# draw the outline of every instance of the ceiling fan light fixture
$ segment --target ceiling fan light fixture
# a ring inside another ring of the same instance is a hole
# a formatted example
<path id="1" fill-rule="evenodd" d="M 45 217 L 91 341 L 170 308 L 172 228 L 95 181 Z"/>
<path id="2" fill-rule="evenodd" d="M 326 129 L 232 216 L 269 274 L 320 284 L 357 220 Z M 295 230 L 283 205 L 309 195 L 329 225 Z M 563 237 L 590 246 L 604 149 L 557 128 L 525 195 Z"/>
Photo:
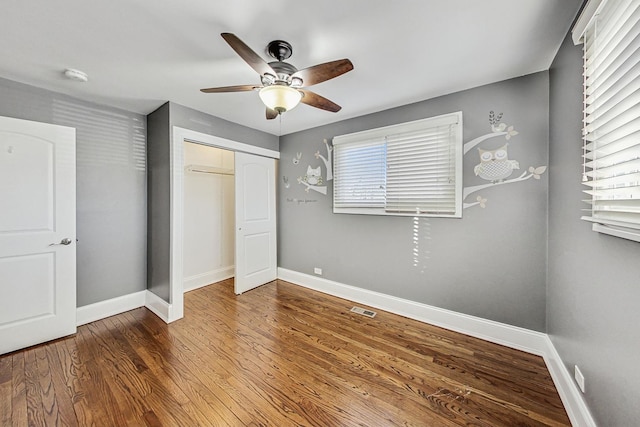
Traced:
<path id="1" fill-rule="evenodd" d="M 302 92 L 285 85 L 274 84 L 276 85 L 266 86 L 259 91 L 259 95 L 265 106 L 281 114 L 292 109 L 298 105 L 302 97 Z"/>

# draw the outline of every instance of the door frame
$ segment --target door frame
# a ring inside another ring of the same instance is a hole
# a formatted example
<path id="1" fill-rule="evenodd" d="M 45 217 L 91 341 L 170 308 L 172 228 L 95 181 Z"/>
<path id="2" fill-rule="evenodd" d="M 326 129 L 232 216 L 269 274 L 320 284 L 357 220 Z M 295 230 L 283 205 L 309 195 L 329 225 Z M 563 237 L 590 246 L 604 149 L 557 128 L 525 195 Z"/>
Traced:
<path id="1" fill-rule="evenodd" d="M 280 153 L 277 151 L 251 145 L 179 127 L 172 126 L 172 138 L 170 148 L 170 235 L 170 275 L 169 279 L 170 289 L 170 297 L 167 324 L 183 317 L 184 309 L 183 262 L 184 200 L 184 142 L 188 142 L 220 148 L 236 152 L 242 152 L 276 159 L 280 159 Z"/>

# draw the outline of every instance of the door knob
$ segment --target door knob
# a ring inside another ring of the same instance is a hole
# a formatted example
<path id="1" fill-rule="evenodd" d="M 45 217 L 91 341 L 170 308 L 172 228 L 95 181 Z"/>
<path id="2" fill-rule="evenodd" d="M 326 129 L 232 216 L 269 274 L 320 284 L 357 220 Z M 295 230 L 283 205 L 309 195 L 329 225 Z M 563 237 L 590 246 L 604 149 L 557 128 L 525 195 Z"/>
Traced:
<path id="1" fill-rule="evenodd" d="M 73 241 L 69 238 L 64 238 L 58 243 L 53 243 L 48 246 L 61 245 L 70 245 L 72 242 Z"/>

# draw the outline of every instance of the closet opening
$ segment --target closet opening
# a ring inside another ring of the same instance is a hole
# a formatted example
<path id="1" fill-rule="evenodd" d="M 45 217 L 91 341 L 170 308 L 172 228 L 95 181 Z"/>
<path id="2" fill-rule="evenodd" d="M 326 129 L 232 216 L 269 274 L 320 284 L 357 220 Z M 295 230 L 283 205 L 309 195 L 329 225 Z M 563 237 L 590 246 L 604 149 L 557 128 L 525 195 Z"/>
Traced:
<path id="1" fill-rule="evenodd" d="M 235 214 L 234 151 L 193 142 L 183 141 L 184 191 L 183 196 L 183 279 L 184 293 L 233 277 L 235 268 Z"/>
<path id="2" fill-rule="evenodd" d="M 279 152 L 273 150 L 173 126 L 170 154 L 170 177 L 169 284 L 170 289 L 169 302 L 157 298 L 151 304 L 156 313 L 168 323 L 182 318 L 184 314 L 184 291 L 233 277 L 235 294 L 241 294 L 277 278 L 276 168 Z M 203 191 L 217 194 L 223 198 L 218 200 L 220 209 L 214 207 L 213 199 L 188 196 L 185 203 L 185 180 L 190 180 L 189 191 Z M 217 187 L 204 184 L 207 180 L 219 182 Z M 185 226 L 189 229 L 185 238 Z"/>

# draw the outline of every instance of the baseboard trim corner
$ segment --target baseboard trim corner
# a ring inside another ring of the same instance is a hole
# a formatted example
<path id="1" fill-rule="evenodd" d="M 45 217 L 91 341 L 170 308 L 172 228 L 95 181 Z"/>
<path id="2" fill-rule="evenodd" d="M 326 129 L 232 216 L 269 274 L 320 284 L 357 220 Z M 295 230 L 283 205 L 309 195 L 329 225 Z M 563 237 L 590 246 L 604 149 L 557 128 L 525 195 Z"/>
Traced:
<path id="1" fill-rule="evenodd" d="M 76 326 L 80 326 L 141 307 L 146 307 L 166 323 L 170 323 L 183 317 L 183 310 L 178 310 L 173 305 L 168 303 L 149 290 L 145 290 L 76 308 Z"/>
<path id="2" fill-rule="evenodd" d="M 145 290 L 102 301 L 77 308 L 76 317 L 76 325 L 79 326 L 103 319 L 115 315 L 141 307 L 145 306 L 145 295 L 147 291 Z"/>
<path id="3" fill-rule="evenodd" d="M 166 323 L 170 323 L 183 317 L 182 307 L 178 310 L 176 306 L 167 302 L 148 289 L 146 292 L 144 306 L 151 311 Z"/>

